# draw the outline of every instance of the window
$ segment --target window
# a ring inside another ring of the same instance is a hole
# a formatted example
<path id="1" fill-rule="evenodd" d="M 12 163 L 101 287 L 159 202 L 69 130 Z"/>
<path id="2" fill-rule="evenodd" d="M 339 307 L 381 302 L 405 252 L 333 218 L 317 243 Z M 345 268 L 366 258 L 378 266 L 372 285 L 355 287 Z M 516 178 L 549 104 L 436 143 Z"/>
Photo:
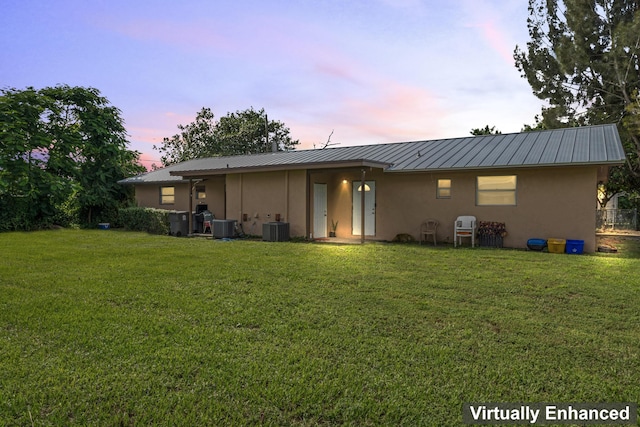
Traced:
<path id="1" fill-rule="evenodd" d="M 160 204 L 164 205 L 167 204 L 174 204 L 175 202 L 175 187 L 171 186 L 166 186 L 168 187 L 160 187 Z"/>
<path id="2" fill-rule="evenodd" d="M 204 185 L 200 185 L 195 187 L 195 195 L 196 199 L 206 199 L 206 189 Z"/>
<path id="3" fill-rule="evenodd" d="M 438 179 L 437 182 L 437 192 L 436 197 L 439 199 L 447 199 L 451 198 L 451 179 Z"/>
<path id="4" fill-rule="evenodd" d="M 511 205 L 516 205 L 516 186 L 517 180 L 515 175 L 511 175 L 507 176 L 477 176 L 477 206 L 498 205 L 506 206 Z"/>

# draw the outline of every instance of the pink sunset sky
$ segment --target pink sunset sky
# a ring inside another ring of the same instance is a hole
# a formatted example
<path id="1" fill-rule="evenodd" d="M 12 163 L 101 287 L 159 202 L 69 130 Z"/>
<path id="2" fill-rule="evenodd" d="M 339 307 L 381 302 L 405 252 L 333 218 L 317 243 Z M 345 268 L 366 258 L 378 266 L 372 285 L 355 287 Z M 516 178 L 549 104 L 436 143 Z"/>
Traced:
<path id="1" fill-rule="evenodd" d="M 202 106 L 211 108 L 218 118 L 231 111 L 264 108 L 271 119 L 282 121 L 290 128 L 292 138 L 300 140 L 300 150 L 322 145 L 333 130 L 332 142 L 343 146 L 467 136 L 473 127 L 495 126 L 504 133 L 519 132 L 525 123 L 532 125 L 541 105 L 513 64 L 512 50 L 527 43 L 527 2 L 523 0 L 301 0 L 279 1 L 266 0 L 100 1 L 72 0 L 9 0 L 3 4 L 0 19 L 0 85 L 4 88 L 44 87 L 59 84 L 96 87 L 122 112 L 132 148 L 141 152 L 144 165 L 159 164 L 159 154 L 152 148 L 178 132 L 177 125 L 191 123 Z"/>

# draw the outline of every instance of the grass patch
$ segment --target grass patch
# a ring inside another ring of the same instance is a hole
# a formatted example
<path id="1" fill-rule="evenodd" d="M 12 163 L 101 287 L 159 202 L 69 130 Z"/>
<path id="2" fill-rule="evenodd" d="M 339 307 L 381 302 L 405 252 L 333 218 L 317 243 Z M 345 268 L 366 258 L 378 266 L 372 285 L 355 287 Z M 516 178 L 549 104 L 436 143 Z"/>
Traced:
<path id="1" fill-rule="evenodd" d="M 245 241 L 224 242 L 109 231 L 63 230 L 45 232 L 0 234 L 0 420 L 8 425 L 404 425 L 460 425 L 462 402 L 638 402 L 640 398 L 640 312 L 639 259 L 622 254 L 573 256 L 510 250 L 457 249 L 410 245 L 373 244 L 346 246 Z"/>

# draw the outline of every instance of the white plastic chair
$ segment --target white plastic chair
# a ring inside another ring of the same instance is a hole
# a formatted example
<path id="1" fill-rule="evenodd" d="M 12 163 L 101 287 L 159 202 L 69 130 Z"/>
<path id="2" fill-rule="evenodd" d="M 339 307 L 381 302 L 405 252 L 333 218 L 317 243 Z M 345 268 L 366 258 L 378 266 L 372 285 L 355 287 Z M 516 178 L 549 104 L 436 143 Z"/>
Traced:
<path id="1" fill-rule="evenodd" d="M 433 236 L 434 247 L 437 245 L 436 240 L 437 228 L 439 224 L 438 220 L 433 219 L 429 219 L 422 223 L 421 227 L 420 236 L 420 245 L 424 241 L 426 241 L 429 236 Z"/>
<path id="2" fill-rule="evenodd" d="M 467 237 L 471 237 L 471 245 L 473 248 L 475 244 L 476 222 L 476 216 L 459 216 L 456 220 L 454 226 L 454 247 L 457 247 L 458 241 L 462 244 L 462 238 Z"/>

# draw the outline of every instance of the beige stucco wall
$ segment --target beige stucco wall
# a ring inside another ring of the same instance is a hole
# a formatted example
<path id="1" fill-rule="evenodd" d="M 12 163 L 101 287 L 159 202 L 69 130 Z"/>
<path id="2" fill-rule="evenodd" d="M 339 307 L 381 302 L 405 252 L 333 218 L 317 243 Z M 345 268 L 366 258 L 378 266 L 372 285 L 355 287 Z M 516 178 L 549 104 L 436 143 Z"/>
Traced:
<path id="1" fill-rule="evenodd" d="M 189 188 L 188 182 L 183 184 L 181 183 L 169 185 L 137 185 L 135 188 L 135 196 L 138 206 L 170 210 L 188 211 L 189 203 Z M 163 186 L 175 186 L 175 203 L 171 204 L 160 204 L 160 188 Z"/>
<path id="2" fill-rule="evenodd" d="M 458 215 L 475 215 L 479 221 L 496 221 L 506 223 L 508 234 L 504 241 L 506 247 L 524 248 L 529 238 L 555 238 L 585 240 L 585 251 L 595 251 L 595 222 L 597 167 L 574 167 L 568 168 L 522 169 L 476 172 L 426 173 L 384 173 L 380 170 L 367 170 L 366 179 L 376 181 L 376 232 L 375 239 L 390 240 L 400 233 L 408 233 L 418 239 L 421 222 L 430 217 L 439 220 L 438 241 L 453 242 L 453 224 Z M 352 214 L 351 181 L 360 181 L 360 170 L 335 173 L 317 173 L 311 175 L 311 193 L 314 183 L 326 183 L 328 190 L 328 221 L 339 220 L 337 237 L 353 237 L 351 228 Z M 477 175 L 517 175 L 517 206 L 476 206 L 476 179 Z M 452 197 L 448 199 L 436 199 L 437 179 L 452 179 Z"/>
<path id="3" fill-rule="evenodd" d="M 201 200 L 194 200 L 194 204 L 193 209 L 196 209 L 195 205 L 198 203 L 202 203 L 207 205 L 208 210 L 212 212 L 217 219 L 226 219 L 225 182 L 225 176 L 214 176 L 206 179 L 198 185 L 204 185 L 206 190 L 206 198 Z"/>
<path id="4" fill-rule="evenodd" d="M 135 186 L 135 196 L 138 206 L 150 207 L 160 209 L 184 211 L 189 211 L 189 182 L 182 183 L 159 185 L 148 184 L 142 185 Z M 207 204 L 208 209 L 214 214 L 216 218 L 224 219 L 225 211 L 225 181 L 223 176 L 219 177 L 211 177 L 194 185 L 205 187 L 206 199 L 196 199 L 196 195 L 194 190 L 192 205 L 194 212 L 197 204 Z M 160 204 L 160 188 L 163 186 L 175 186 L 175 202 L 172 204 Z"/>
<path id="5" fill-rule="evenodd" d="M 276 221 L 278 215 L 281 221 L 290 223 L 290 236 L 305 236 L 306 226 L 306 199 L 307 195 L 306 186 L 306 170 L 286 171 L 234 174 L 229 174 L 226 179 L 227 191 L 227 218 L 237 220 L 241 222 L 245 233 L 253 235 L 262 235 L 262 227 L 264 223 Z"/>
<path id="6" fill-rule="evenodd" d="M 376 182 L 376 230 L 374 240 L 392 240 L 397 234 L 406 233 L 419 237 L 420 224 L 429 217 L 439 220 L 438 241 L 451 243 L 453 239 L 453 223 L 458 215 L 475 215 L 479 221 L 496 221 L 506 223 L 508 234 L 504 241 L 506 247 L 524 248 L 529 238 L 555 238 L 585 240 L 585 251 L 595 252 L 595 216 L 598 167 L 566 167 L 435 173 L 385 173 L 379 169 L 366 169 L 366 179 Z M 279 213 L 281 221 L 290 222 L 290 236 L 313 236 L 313 183 L 327 183 L 327 218 L 329 231 L 332 220 L 338 221 L 337 237 L 355 237 L 352 232 L 352 182 L 361 180 L 361 168 L 324 172 L 309 171 L 309 181 L 305 170 L 233 174 L 209 178 L 205 181 L 208 207 L 218 218 L 235 219 L 242 223 L 245 233 L 261 236 L 263 223 L 274 221 Z M 478 175 L 517 175 L 517 206 L 476 206 L 476 179 Z M 136 195 L 139 205 L 168 209 L 188 210 L 188 184 L 177 184 L 176 189 L 176 203 L 172 206 L 159 204 L 159 185 L 136 186 Z M 436 199 L 437 179 L 452 179 L 452 197 L 448 199 Z"/>
<path id="7" fill-rule="evenodd" d="M 308 209 L 307 170 L 300 170 L 298 171 L 290 171 L 288 180 L 289 184 L 288 192 L 289 196 L 288 211 L 288 219 L 291 229 L 290 231 L 292 236 L 299 236 L 303 237 L 307 235 L 307 213 Z"/>

